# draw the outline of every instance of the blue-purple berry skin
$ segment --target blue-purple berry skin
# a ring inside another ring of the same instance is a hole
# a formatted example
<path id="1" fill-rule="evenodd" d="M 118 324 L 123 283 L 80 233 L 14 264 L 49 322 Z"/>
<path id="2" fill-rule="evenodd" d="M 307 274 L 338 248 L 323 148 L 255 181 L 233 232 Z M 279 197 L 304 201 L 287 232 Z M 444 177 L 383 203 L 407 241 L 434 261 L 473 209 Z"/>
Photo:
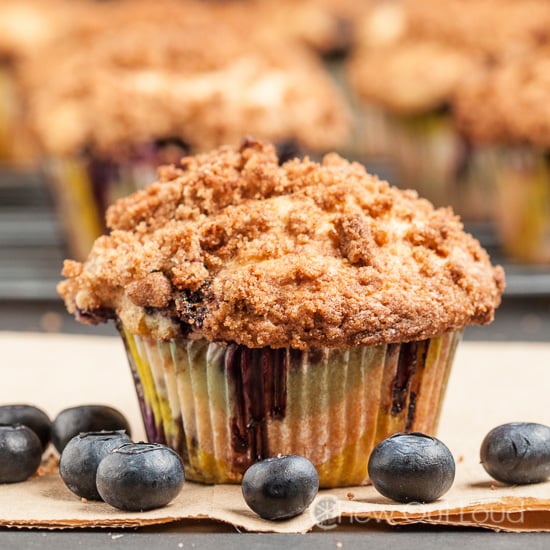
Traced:
<path id="1" fill-rule="evenodd" d="M 270 520 L 281 520 L 288 519 L 300 515 L 311 503 L 319 490 L 319 480 L 318 473 L 311 461 L 301 455 L 286 455 L 261 460 L 251 465 L 244 473 L 241 486 L 243 497 L 248 506 L 262 518 Z"/>
<path id="2" fill-rule="evenodd" d="M 448 491 L 452 485 L 455 475 L 455 462 L 451 452 L 446 445 L 436 438 L 417 432 L 411 433 L 396 433 L 381 441 L 374 449 L 369 459 L 368 468 L 369 477 L 376 490 L 388 498 L 398 502 L 418 502 L 422 503 L 435 501 Z"/>
<path id="3" fill-rule="evenodd" d="M 131 432 L 129 422 L 121 412 L 111 406 L 91 404 L 67 408 L 61 411 L 53 420 L 51 430 L 51 441 L 60 454 L 66 445 L 72 438 L 80 433 L 105 430 L 109 431 L 114 430 L 123 430 L 131 436 Z"/>
<path id="4" fill-rule="evenodd" d="M 3 423 L 0 427 L 0 483 L 14 483 L 24 481 L 36 472 L 41 463 L 42 451 L 42 446 L 39 438 L 33 430 L 21 424 L 9 425 Z"/>
<path id="5" fill-rule="evenodd" d="M 122 444 L 130 442 L 130 438 L 124 430 L 111 431 L 85 432 L 72 438 L 64 448 L 60 456 L 59 473 L 66 486 L 76 495 L 89 500 L 101 500 L 96 485 L 96 475 L 99 464 L 104 457 Z"/>
<path id="6" fill-rule="evenodd" d="M 8 404 L 0 406 L 0 424 L 22 424 L 28 427 L 34 431 L 41 441 L 42 449 L 45 450 L 50 440 L 51 421 L 48 415 L 41 409 L 33 405 L 23 404 Z"/>
<path id="7" fill-rule="evenodd" d="M 179 493 L 183 487 L 185 478 L 183 463 L 175 451 L 161 444 L 140 442 L 124 444 L 105 457 L 100 463 L 97 470 L 96 483 L 98 491 L 104 501 L 116 508 L 127 511 L 143 511 L 162 507 L 170 503 Z"/>
<path id="8" fill-rule="evenodd" d="M 490 476 L 499 481 L 509 484 L 528 484 L 542 482 L 550 477 L 550 427 L 542 424 L 529 422 L 511 422 L 496 427 L 487 434 L 482 442 L 480 449 L 480 456 L 481 464 Z"/>

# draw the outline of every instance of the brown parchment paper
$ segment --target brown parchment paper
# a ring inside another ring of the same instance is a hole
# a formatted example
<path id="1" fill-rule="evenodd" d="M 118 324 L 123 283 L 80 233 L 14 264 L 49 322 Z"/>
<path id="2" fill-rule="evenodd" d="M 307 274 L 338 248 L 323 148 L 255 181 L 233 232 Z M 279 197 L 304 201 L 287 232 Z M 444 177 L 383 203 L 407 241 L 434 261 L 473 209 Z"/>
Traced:
<path id="1" fill-rule="evenodd" d="M 321 491 L 309 509 L 300 516 L 284 522 L 269 522 L 260 519 L 244 505 L 239 486 L 226 485 L 210 486 L 187 482 L 179 496 L 169 505 L 161 509 L 139 513 L 125 513 L 99 502 L 83 502 L 66 488 L 57 473 L 54 454 L 49 466 L 24 483 L 0 485 L 0 526 L 56 528 L 93 527 L 131 527 L 167 523 L 180 520 L 207 519 L 225 522 L 243 530 L 293 533 L 319 529 L 331 530 L 343 524 L 363 527 L 378 521 L 394 524 L 420 523 L 482 527 L 507 531 L 550 531 L 550 481 L 540 484 L 510 487 L 492 480 L 479 464 L 479 446 L 485 434 L 498 424 L 510 421 L 532 421 L 550 424 L 550 344 L 496 343 L 464 343 L 460 345 L 448 389 L 438 436 L 449 446 L 457 462 L 456 480 L 452 488 L 442 499 L 430 504 L 397 504 L 381 496 L 370 486 Z M 1 368 L 0 403 L 26 402 L 40 406 L 53 417 L 65 407 L 87 403 L 103 403 L 115 406 L 124 412 L 132 424 L 134 441 L 144 437 L 137 401 L 121 343 L 117 338 L 58 335 L 47 335 L 0 332 Z"/>

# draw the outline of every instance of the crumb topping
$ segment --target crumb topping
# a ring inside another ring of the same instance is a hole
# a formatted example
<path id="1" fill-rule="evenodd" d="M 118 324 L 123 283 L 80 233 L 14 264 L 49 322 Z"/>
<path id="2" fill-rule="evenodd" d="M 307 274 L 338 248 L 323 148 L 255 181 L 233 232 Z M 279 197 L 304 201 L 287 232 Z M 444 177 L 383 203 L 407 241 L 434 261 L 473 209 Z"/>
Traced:
<path id="1" fill-rule="evenodd" d="M 384 107 L 392 112 L 400 114 L 418 113 L 446 105 L 458 84 L 464 76 L 475 67 L 472 57 L 465 52 L 431 40 L 420 40 L 411 39 L 402 41 L 395 45 L 357 52 L 350 61 L 348 68 L 349 79 L 358 95 L 365 100 Z"/>
<path id="2" fill-rule="evenodd" d="M 526 57 L 522 57 L 497 64 L 478 73 L 461 84 L 453 103 L 453 110 L 458 128 L 474 142 L 497 144 L 530 144 L 546 149 L 550 146 L 550 104 L 547 99 L 550 88 L 550 58 L 548 48 Z"/>
<path id="3" fill-rule="evenodd" d="M 338 348 L 422 339 L 470 325 L 491 322 L 505 284 L 502 268 L 492 266 L 488 256 L 475 239 L 464 231 L 460 222 L 450 209 L 435 209 L 413 191 L 400 190 L 367 173 L 363 167 L 330 153 L 319 163 L 299 158 L 280 165 L 273 145 L 248 138 L 239 148 L 225 146 L 211 152 L 184 158 L 179 166 L 160 169 L 158 181 L 114 204 L 106 215 L 111 234 L 98 238 L 84 264 L 66 260 L 58 289 L 69 311 L 82 321 L 95 323 L 117 317 L 129 331 L 164 339 L 184 335 L 257 347 L 307 347 L 323 345 Z"/>
<path id="4" fill-rule="evenodd" d="M 355 51 L 348 64 L 349 79 L 358 96 L 399 114 L 416 113 L 449 106 L 458 85 L 474 71 L 500 60 L 521 57 L 550 42 L 550 4 L 545 0 L 527 0 L 520 2 L 513 0 L 399 0 L 391 2 L 380 2 L 367 11 L 356 33 Z"/>

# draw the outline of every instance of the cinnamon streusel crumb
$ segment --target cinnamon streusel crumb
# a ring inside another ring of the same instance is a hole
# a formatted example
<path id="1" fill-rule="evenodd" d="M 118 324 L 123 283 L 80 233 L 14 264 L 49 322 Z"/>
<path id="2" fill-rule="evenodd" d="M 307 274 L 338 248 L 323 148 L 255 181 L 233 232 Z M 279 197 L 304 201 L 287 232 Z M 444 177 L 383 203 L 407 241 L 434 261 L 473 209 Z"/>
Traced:
<path id="1" fill-rule="evenodd" d="M 273 145 L 247 139 L 239 149 L 226 146 L 209 153 L 183 159 L 180 167 L 161 170 L 161 178 L 145 189 L 119 201 L 108 210 L 107 219 L 112 233 L 97 240 L 85 264 L 67 262 L 63 274 L 68 278 L 57 286 L 70 312 L 83 321 L 95 322 L 116 316 L 129 331 L 164 339 L 184 335 L 237 343 L 252 347 L 306 347 L 322 345 L 338 348 L 362 344 L 378 344 L 421 339 L 460 329 L 471 323 L 490 323 L 504 287 L 503 268 L 491 266 L 488 255 L 474 238 L 464 232 L 460 222 L 450 209 L 437 209 L 411 191 L 401 191 L 365 172 L 363 167 L 331 153 L 320 163 L 296 159 L 280 166 Z"/>

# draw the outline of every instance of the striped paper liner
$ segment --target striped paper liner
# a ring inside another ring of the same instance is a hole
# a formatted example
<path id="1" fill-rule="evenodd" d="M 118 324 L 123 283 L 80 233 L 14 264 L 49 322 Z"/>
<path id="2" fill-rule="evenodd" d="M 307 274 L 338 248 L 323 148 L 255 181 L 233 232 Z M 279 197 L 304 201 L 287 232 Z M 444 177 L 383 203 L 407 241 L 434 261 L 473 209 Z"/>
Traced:
<path id="1" fill-rule="evenodd" d="M 199 340 L 178 339 L 164 341 L 133 335 L 121 328 L 141 408 L 147 436 L 152 441 L 167 444 L 183 457 L 187 479 L 208 483 L 239 483 L 246 468 L 259 459 L 280 454 L 298 454 L 308 457 L 317 468 L 322 488 L 365 484 L 368 480 L 367 465 L 370 454 L 375 445 L 390 434 L 400 431 L 418 431 L 435 434 L 450 368 L 461 332 L 449 333 L 424 341 L 376 346 L 360 346 L 345 350 L 318 348 L 306 351 L 268 348 L 252 349 L 234 344 L 226 345 Z"/>

